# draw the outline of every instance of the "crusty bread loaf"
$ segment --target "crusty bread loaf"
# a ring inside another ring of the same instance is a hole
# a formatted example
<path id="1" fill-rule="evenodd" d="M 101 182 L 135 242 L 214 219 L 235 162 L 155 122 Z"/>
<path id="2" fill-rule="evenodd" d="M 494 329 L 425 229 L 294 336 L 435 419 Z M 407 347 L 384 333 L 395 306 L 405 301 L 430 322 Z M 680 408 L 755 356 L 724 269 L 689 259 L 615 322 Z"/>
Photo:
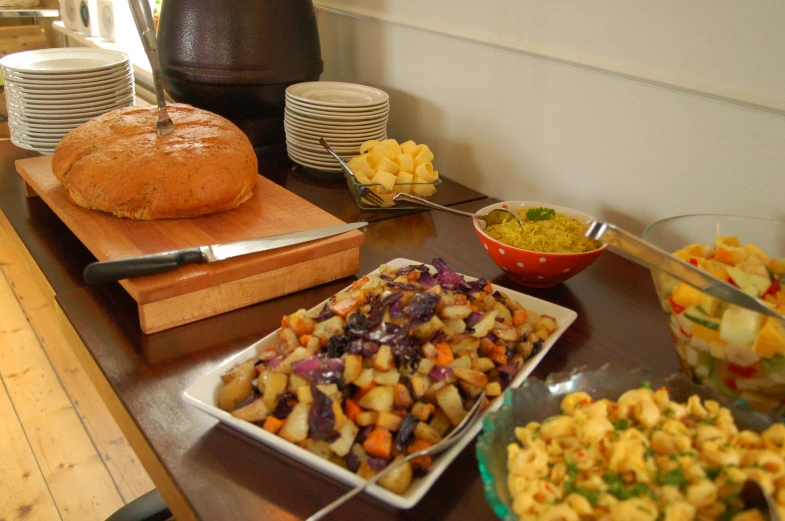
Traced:
<path id="1" fill-rule="evenodd" d="M 54 174 L 65 186 L 72 201 L 83 207 L 112 213 L 117 216 L 140 220 L 192 217 L 234 208 L 251 198 L 257 175 L 257 160 L 251 143 L 241 130 L 221 116 L 183 104 L 170 104 L 167 109 L 175 127 L 174 133 L 161 137 L 156 132 L 157 106 L 149 106 L 118 109 L 91 120 L 68 133 L 55 149 L 52 166 Z"/>

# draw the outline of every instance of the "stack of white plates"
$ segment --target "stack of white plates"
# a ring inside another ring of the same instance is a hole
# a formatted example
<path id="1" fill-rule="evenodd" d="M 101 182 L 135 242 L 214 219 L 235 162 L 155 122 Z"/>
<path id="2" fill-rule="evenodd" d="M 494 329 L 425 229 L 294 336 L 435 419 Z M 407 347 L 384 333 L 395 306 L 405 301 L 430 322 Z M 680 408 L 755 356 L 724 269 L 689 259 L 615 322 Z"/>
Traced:
<path id="1" fill-rule="evenodd" d="M 337 154 L 347 159 L 359 154 L 360 144 L 371 139 L 381 140 L 386 138 L 386 129 L 389 113 L 389 96 L 383 90 L 363 85 L 334 82 L 308 82 L 292 85 L 286 89 L 286 105 L 284 122 L 288 154 L 291 159 L 301 165 L 328 172 L 341 172 L 340 166 L 319 143 L 319 138 L 323 137 Z"/>
<path id="2" fill-rule="evenodd" d="M 128 54 L 115 51 L 89 48 L 62 48 L 27 51 L 8 55 L 0 59 L 0 67 L 5 85 L 11 141 L 19 147 L 47 154 L 53 153 L 55 147 L 68 132 L 90 119 L 117 108 L 133 105 L 135 97 L 133 71 Z"/>

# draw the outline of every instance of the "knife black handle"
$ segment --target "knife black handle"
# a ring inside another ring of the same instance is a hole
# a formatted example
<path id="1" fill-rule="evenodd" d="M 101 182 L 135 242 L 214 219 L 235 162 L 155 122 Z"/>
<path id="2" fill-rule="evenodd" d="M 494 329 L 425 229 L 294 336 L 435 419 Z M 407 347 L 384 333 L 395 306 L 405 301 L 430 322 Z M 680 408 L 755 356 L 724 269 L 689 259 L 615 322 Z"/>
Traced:
<path id="1" fill-rule="evenodd" d="M 201 263 L 206 260 L 199 247 L 191 248 L 117 260 L 92 263 L 85 268 L 83 275 L 85 282 L 92 285 L 99 285 L 124 279 L 160 273 L 173 270 L 183 265 Z"/>

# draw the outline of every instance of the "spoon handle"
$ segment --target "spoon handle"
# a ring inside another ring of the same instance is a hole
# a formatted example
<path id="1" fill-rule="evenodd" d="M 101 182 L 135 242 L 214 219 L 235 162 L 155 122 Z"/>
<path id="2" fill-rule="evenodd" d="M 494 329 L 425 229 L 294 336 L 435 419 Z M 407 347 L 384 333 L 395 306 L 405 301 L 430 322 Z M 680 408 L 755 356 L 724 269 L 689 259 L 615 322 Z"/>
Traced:
<path id="1" fill-rule="evenodd" d="M 422 205 L 434 209 L 472 218 L 476 218 L 475 214 L 461 211 L 437 204 L 416 196 L 404 193 L 396 194 L 393 199 L 395 201 L 406 201 Z"/>
<path id="2" fill-rule="evenodd" d="M 157 125 L 159 135 L 165 135 L 170 133 L 175 129 L 166 110 L 165 96 L 162 73 L 157 46 L 156 35 L 152 11 L 148 0 L 128 0 L 131 11 L 146 54 L 152 69 L 155 90 L 159 112 Z"/>

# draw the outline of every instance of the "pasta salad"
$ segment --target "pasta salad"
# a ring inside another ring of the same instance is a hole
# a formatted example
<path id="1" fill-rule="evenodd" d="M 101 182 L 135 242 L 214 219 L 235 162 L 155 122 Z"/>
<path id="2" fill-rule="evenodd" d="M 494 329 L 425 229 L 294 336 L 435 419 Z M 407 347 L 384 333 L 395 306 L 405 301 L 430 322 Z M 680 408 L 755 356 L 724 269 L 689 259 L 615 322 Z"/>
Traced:
<path id="1" fill-rule="evenodd" d="M 686 403 L 671 402 L 667 388 L 653 389 L 643 387 L 625 392 L 616 402 L 605 399 L 595 401 L 585 392 L 570 393 L 561 401 L 561 414 L 514 429 L 518 442 L 507 447 L 508 487 L 513 500 L 512 507 L 520 520 L 575 521 L 586 519 L 629 521 L 679 521 L 711 519 L 734 521 L 764 520 L 759 510 L 745 510 L 739 496 L 742 484 L 747 478 L 757 480 L 775 499 L 779 515 L 785 515 L 785 426 L 776 423 L 761 433 L 738 429 L 729 410 L 712 400 L 703 401 L 696 395 L 690 396 Z"/>

